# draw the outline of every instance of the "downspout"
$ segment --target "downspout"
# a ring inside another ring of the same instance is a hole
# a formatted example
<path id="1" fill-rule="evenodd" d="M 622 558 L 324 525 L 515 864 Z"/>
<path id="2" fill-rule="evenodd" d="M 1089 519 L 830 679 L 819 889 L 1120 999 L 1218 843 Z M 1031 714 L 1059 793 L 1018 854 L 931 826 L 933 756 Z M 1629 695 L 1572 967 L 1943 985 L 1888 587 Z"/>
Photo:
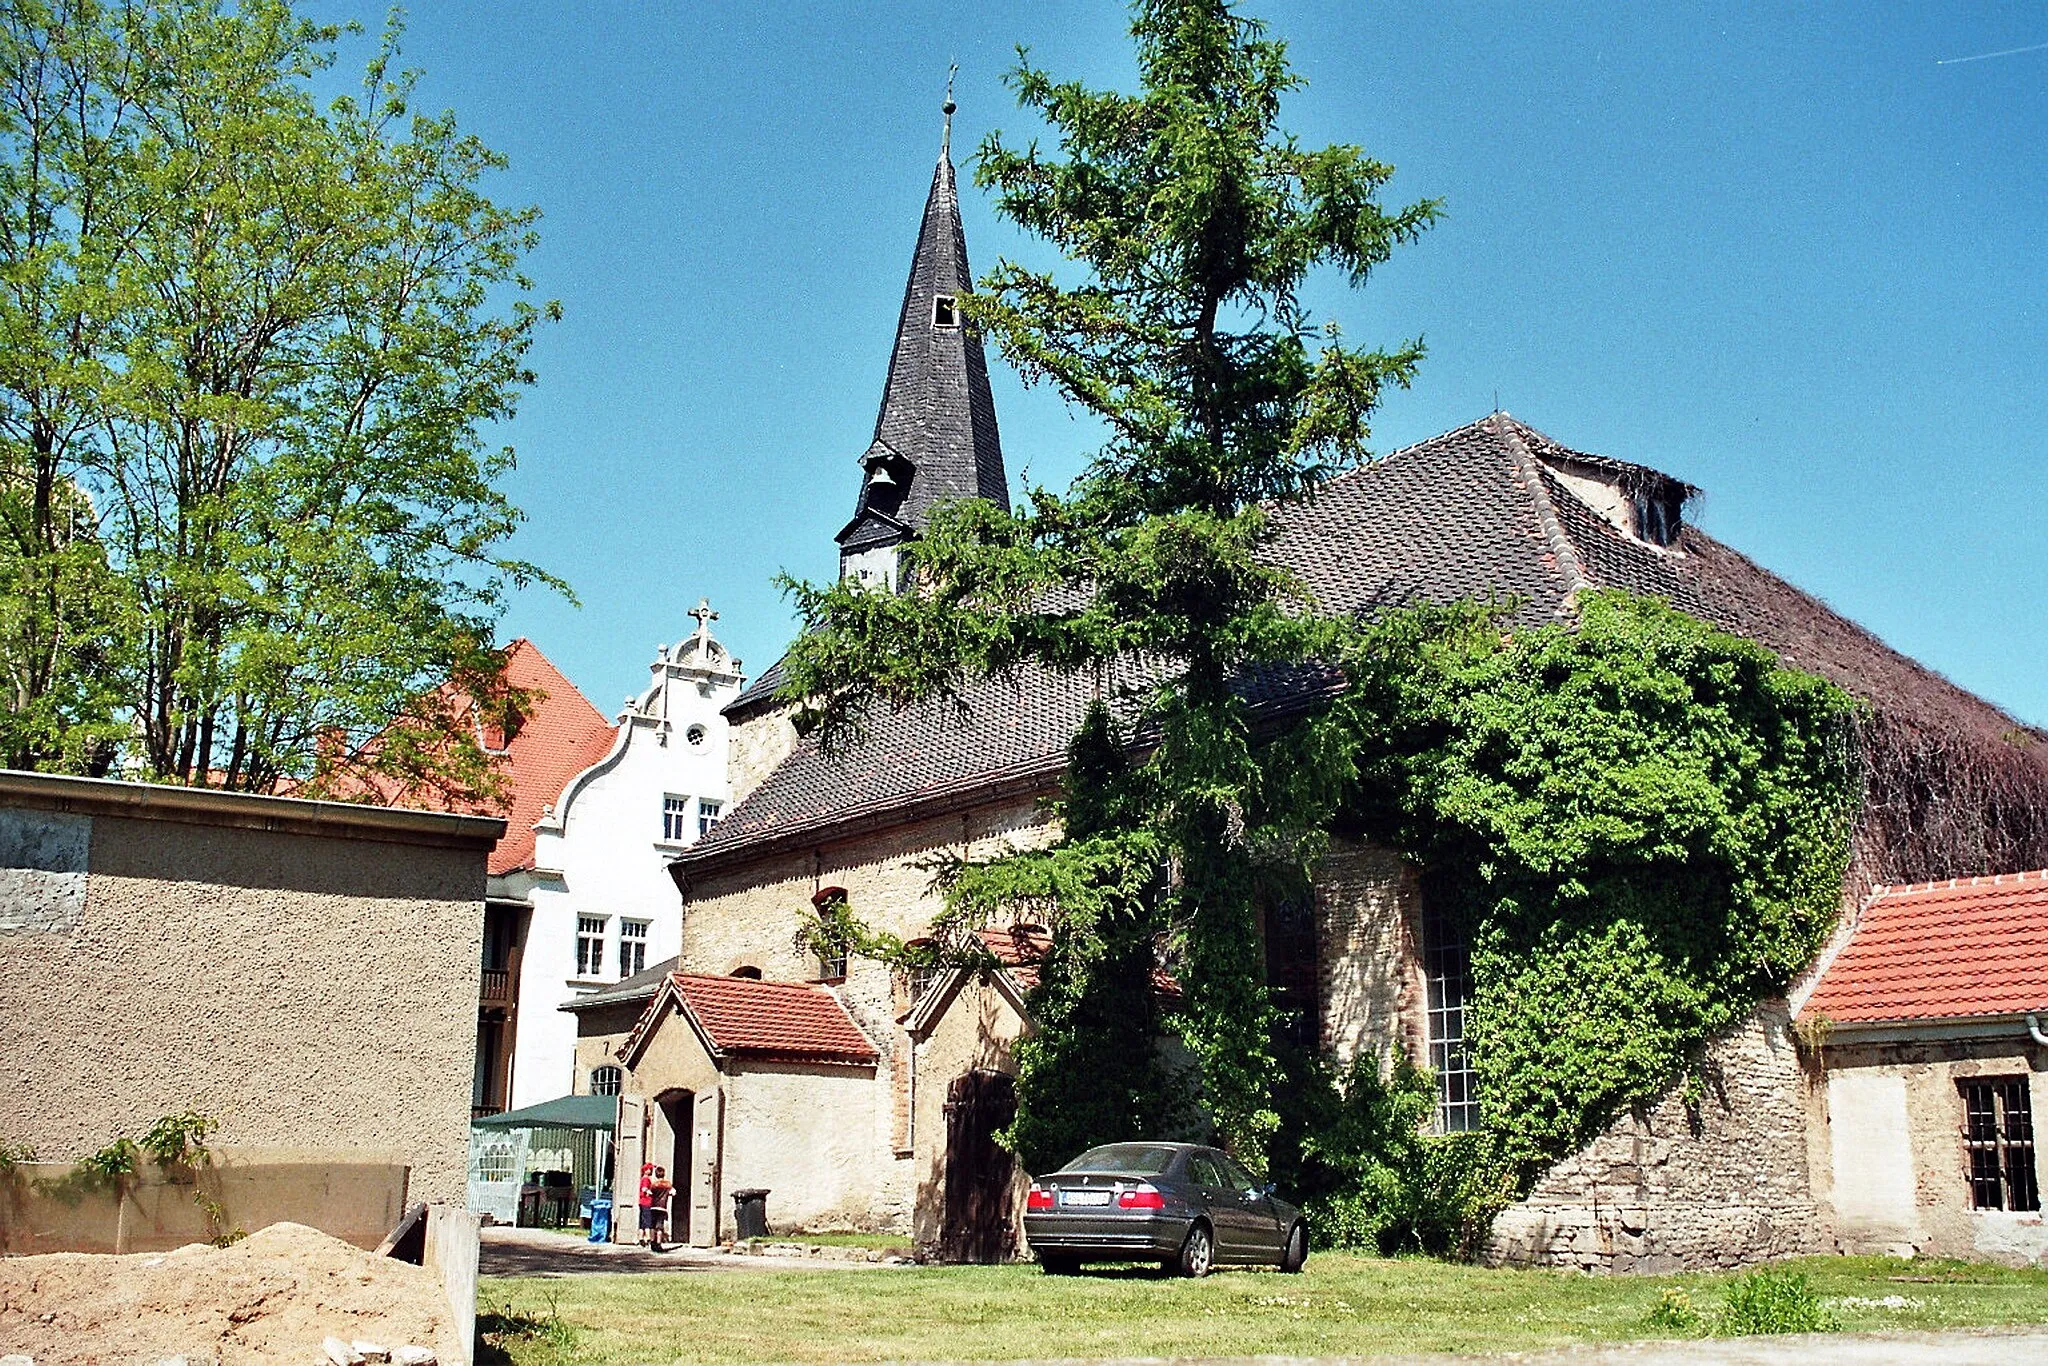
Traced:
<path id="1" fill-rule="evenodd" d="M 2029 1013 L 2026 1018 L 2028 1034 L 2035 1043 L 2048 1048 L 2048 1033 L 2044 1033 L 2037 1014 Z"/>

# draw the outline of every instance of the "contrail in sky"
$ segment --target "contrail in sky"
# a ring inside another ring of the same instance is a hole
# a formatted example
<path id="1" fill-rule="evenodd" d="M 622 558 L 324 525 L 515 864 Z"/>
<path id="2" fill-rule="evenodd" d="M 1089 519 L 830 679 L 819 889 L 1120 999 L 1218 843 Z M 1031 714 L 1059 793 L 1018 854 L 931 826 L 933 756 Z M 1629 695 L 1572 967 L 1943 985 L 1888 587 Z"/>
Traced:
<path id="1" fill-rule="evenodd" d="M 1948 59 L 1938 59 L 1935 64 L 1940 65 L 1956 64 L 2003 57 L 2039 51 L 2048 50 L 2048 42 L 2005 50 Z"/>

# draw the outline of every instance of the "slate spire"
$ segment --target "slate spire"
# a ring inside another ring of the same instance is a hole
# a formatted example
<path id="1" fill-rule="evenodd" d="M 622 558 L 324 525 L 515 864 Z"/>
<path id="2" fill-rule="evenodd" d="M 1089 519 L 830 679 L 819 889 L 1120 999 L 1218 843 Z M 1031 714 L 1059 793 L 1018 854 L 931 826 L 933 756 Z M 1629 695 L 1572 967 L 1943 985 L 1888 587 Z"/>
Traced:
<path id="1" fill-rule="evenodd" d="M 871 445 L 860 460 L 864 478 L 854 517 L 838 535 L 842 574 L 894 585 L 896 547 L 922 530 L 935 503 L 980 496 L 1008 508 L 1007 484 L 982 338 L 961 315 L 957 302 L 971 282 L 950 148 L 951 98 L 946 103 L 948 134 L 937 163 L 922 220 Z"/>

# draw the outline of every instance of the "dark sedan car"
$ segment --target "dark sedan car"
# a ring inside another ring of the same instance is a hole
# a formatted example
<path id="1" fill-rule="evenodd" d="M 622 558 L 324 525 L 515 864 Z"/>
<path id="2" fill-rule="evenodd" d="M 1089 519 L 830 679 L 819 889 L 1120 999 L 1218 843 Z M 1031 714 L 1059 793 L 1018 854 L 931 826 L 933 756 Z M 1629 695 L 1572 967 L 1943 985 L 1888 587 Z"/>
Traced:
<path id="1" fill-rule="evenodd" d="M 1033 1181 L 1027 1200 L 1025 1232 L 1034 1253 L 1048 1274 L 1070 1274 L 1087 1261 L 1155 1260 L 1185 1276 L 1203 1276 L 1215 1265 L 1269 1264 L 1289 1272 L 1300 1272 L 1307 1258 L 1307 1228 L 1298 1208 L 1275 1197 L 1271 1186 L 1257 1181 L 1229 1156 L 1213 1148 L 1189 1144 L 1133 1142 L 1107 1145 L 1089 1150 L 1059 1170 Z"/>

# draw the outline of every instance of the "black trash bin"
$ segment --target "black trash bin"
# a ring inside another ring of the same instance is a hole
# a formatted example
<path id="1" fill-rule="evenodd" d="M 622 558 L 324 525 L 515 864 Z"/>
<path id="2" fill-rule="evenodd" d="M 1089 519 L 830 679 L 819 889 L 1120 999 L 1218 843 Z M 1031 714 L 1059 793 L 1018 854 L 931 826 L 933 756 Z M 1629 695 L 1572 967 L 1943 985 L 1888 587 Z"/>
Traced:
<path id="1" fill-rule="evenodd" d="M 735 1232 L 739 1240 L 767 1237 L 766 1200 L 771 1191 L 764 1188 L 739 1189 L 733 1192 Z"/>

